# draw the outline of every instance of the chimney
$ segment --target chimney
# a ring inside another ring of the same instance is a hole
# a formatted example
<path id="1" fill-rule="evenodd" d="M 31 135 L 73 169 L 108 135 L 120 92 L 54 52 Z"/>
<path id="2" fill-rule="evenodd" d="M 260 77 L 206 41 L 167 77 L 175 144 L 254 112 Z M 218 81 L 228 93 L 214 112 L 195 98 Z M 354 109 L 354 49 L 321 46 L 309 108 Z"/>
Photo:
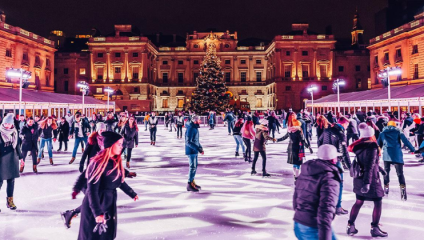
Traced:
<path id="1" fill-rule="evenodd" d="M 173 34 L 173 41 L 175 44 L 176 40 L 176 34 Z"/>
<path id="2" fill-rule="evenodd" d="M 1 10 L 0 11 L 0 22 L 1 22 L 5 23 L 6 17 L 5 13 Z"/>
<path id="3" fill-rule="evenodd" d="M 159 45 L 160 37 L 160 33 L 157 33 L 156 36 L 156 43 L 158 43 Z"/>

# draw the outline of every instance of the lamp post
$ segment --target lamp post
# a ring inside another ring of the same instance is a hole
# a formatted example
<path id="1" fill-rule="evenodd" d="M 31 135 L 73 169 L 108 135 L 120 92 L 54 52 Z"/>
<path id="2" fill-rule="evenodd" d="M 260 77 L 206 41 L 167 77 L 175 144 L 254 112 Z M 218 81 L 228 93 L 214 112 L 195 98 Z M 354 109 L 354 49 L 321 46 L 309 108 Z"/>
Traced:
<path id="1" fill-rule="evenodd" d="M 110 94 L 114 92 L 114 91 L 113 89 L 109 87 L 106 87 L 105 86 L 104 91 L 108 93 L 107 104 L 107 110 L 109 113 L 109 104 Z"/>
<path id="2" fill-rule="evenodd" d="M 317 90 L 318 88 L 315 86 L 311 86 L 307 88 L 307 91 L 311 94 L 311 98 L 312 102 L 311 100 L 312 106 L 312 116 L 314 116 L 314 107 L 313 96 L 313 92 Z"/>
<path id="3" fill-rule="evenodd" d="M 84 101 L 84 97 L 88 91 L 89 87 L 88 83 L 84 81 L 80 81 L 79 83 L 78 81 L 77 87 L 79 87 L 81 92 L 82 92 L 82 114 L 85 114 Z"/>
<path id="4" fill-rule="evenodd" d="M 345 85 L 345 81 L 341 79 L 336 79 L 333 84 L 333 86 L 337 89 L 337 93 L 338 109 L 339 114 L 340 112 L 340 86 L 341 86 Z"/>
<path id="5" fill-rule="evenodd" d="M 402 72 L 401 68 L 395 67 L 388 67 L 385 69 L 381 70 L 379 74 L 378 75 L 384 86 L 384 82 L 385 80 L 387 85 L 388 91 L 388 102 L 389 110 L 391 113 L 391 99 L 390 80 L 390 76 L 394 76 L 392 75 L 398 76 L 402 74 Z M 399 112 L 400 112 L 399 108 L 398 111 Z"/>
<path id="6" fill-rule="evenodd" d="M 20 83 L 19 94 L 19 111 L 18 115 L 22 114 L 22 90 L 23 88 L 27 88 L 30 83 L 30 82 L 27 80 L 31 78 L 31 72 L 25 70 L 21 68 L 19 69 L 9 68 L 7 69 L 6 70 L 6 75 L 11 78 L 16 77 L 14 78 L 19 78 Z"/>

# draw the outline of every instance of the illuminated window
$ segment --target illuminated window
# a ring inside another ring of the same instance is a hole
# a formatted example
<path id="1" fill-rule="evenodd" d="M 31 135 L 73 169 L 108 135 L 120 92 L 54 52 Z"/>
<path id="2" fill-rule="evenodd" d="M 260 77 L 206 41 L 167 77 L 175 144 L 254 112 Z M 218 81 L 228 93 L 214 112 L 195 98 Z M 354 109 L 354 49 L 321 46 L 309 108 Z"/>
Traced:
<path id="1" fill-rule="evenodd" d="M 97 71 L 97 79 L 99 80 L 103 79 L 103 68 L 98 68 Z"/>
<path id="2" fill-rule="evenodd" d="M 326 78 L 327 76 L 327 66 L 325 65 L 320 65 L 320 73 L 322 78 Z"/>
<path id="3" fill-rule="evenodd" d="M 162 99 L 162 108 L 169 108 L 168 103 L 168 99 Z"/>
<path id="4" fill-rule="evenodd" d="M 184 106 L 184 99 L 178 99 L 178 108 L 183 108 Z"/>
<path id="5" fill-rule="evenodd" d="M 256 107 L 258 108 L 262 107 L 262 99 L 260 98 L 259 97 L 256 101 Z"/>
<path id="6" fill-rule="evenodd" d="M 96 88 L 96 93 L 99 94 L 103 93 L 103 88 Z"/>
<path id="7" fill-rule="evenodd" d="M 309 76 L 309 66 L 304 64 L 303 66 L 302 64 L 302 77 L 304 78 L 308 78 Z"/>
<path id="8" fill-rule="evenodd" d="M 86 73 L 86 69 L 84 68 L 80 68 L 79 71 L 80 76 L 81 75 L 85 75 Z"/>
<path id="9" fill-rule="evenodd" d="M 121 73 L 121 67 L 115 67 L 115 73 Z"/>

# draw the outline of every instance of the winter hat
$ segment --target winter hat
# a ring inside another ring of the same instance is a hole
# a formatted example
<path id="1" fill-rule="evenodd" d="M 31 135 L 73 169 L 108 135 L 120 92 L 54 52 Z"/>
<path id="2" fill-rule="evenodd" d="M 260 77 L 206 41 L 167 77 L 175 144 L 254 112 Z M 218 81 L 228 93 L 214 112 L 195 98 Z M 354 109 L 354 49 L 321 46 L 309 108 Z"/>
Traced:
<path id="1" fill-rule="evenodd" d="M 123 137 L 119 134 L 114 132 L 108 131 L 104 132 L 103 131 L 102 135 L 104 138 L 104 148 L 108 148 L 110 147 L 122 138 Z"/>
<path id="2" fill-rule="evenodd" d="M 9 113 L 3 118 L 2 123 L 3 124 L 5 123 L 14 124 L 14 115 L 13 113 Z"/>
<path id="3" fill-rule="evenodd" d="M 268 125 L 268 120 L 266 119 L 261 119 L 259 122 L 260 124 L 265 126 Z"/>
<path id="4" fill-rule="evenodd" d="M 396 122 L 394 121 L 389 121 L 387 125 L 387 126 L 391 126 L 396 127 Z"/>
<path id="5" fill-rule="evenodd" d="M 341 156 L 341 154 L 337 152 L 337 150 L 335 146 L 328 144 L 322 144 L 318 149 L 317 157 L 322 160 L 332 160 L 338 157 L 339 156 Z"/>
<path id="6" fill-rule="evenodd" d="M 360 123 L 358 126 L 359 131 L 360 133 L 360 137 L 363 138 L 369 138 L 373 136 L 374 136 L 375 132 L 375 130 L 371 127 L 369 126 L 365 123 Z"/>
<path id="7" fill-rule="evenodd" d="M 98 122 L 96 125 L 96 129 L 97 131 L 102 130 L 106 131 L 106 125 L 102 122 Z"/>

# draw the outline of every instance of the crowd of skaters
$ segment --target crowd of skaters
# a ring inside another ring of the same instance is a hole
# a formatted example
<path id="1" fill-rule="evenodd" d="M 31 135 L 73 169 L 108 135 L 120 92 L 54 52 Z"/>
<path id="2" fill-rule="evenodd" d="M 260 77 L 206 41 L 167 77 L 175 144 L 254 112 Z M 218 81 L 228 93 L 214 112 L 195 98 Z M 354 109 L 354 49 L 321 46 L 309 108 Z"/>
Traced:
<path id="1" fill-rule="evenodd" d="M 371 226 L 371 235 L 383 237 L 389 235 L 379 228 L 383 196 L 389 194 L 390 168 L 394 165 L 398 178 L 402 200 L 407 200 L 405 177 L 403 171 L 403 148 L 420 158 L 419 163 L 424 161 L 424 119 L 417 114 L 403 113 L 401 119 L 396 119 L 396 114 L 386 113 L 379 116 L 374 112 L 339 113 L 335 115 L 331 112 L 313 115 L 305 109 L 295 114 L 292 110 L 276 112 L 268 110 L 263 112 L 233 111 L 227 108 L 226 112 L 220 113 L 228 130 L 228 134 L 233 136 L 236 144 L 235 157 L 240 156 L 239 151 L 241 147 L 244 161 L 251 164 L 251 174 L 256 175 L 256 164 L 260 155 L 262 159 L 262 177 L 272 177 L 266 170 L 266 149 L 267 141 L 280 142 L 288 139 L 287 162 L 292 165 L 295 187 L 293 202 L 295 213 L 295 234 L 300 239 L 335 239 L 334 234 L 331 229 L 331 222 L 335 216 L 350 213 L 342 207 L 343 175 L 347 169 L 354 180 L 354 190 L 356 201 L 351 210 L 346 234 L 353 235 L 359 232 L 355 227 L 355 220 L 364 201 L 374 201 L 374 207 Z M 112 239 L 116 236 L 116 194 L 110 196 L 111 202 L 104 202 L 103 198 L 111 191 L 120 188 L 134 200 L 138 199 L 137 195 L 124 181 L 124 177 L 136 177 L 136 172 L 129 172 L 132 149 L 138 147 L 138 123 L 144 123 L 145 131 L 149 128 L 151 145 L 156 145 L 156 134 L 159 122 L 155 112 L 130 115 L 127 111 L 116 114 L 109 111 L 105 117 L 100 114 L 93 114 L 90 118 L 78 112 L 73 115 L 69 112 L 66 116 L 58 119 L 54 115 L 47 117 L 27 117 L 21 115 L 17 118 L 11 113 L 5 114 L 0 128 L 1 134 L 0 188 L 6 179 L 7 184 L 7 207 L 13 210 L 17 208 L 13 201 L 14 181 L 25 168 L 25 160 L 28 154 L 32 157 L 34 174 L 38 172 L 37 166 L 44 157 L 44 150 L 46 146 L 50 164 L 54 166 L 53 155 L 53 142 L 59 141 L 58 151 L 68 151 L 67 144 L 69 139 L 74 138 L 75 142 L 69 165 L 75 161 L 77 150 L 81 146 L 82 154 L 79 166 L 80 175 L 73 189 L 73 199 L 81 190 L 87 195 L 80 207 L 62 213 L 66 226 L 70 227 L 72 218 L 81 213 L 80 239 L 89 239 L 94 235 L 108 231 L 107 235 Z M 194 113 L 181 111 L 176 113 L 164 113 L 164 128 L 170 132 L 175 131 L 178 139 L 182 138 L 182 127 L 186 128 L 185 135 L 185 152 L 189 161 L 189 169 L 187 191 L 197 192 L 202 189 L 195 181 L 198 163 L 198 154 L 205 154 L 199 137 L 200 116 Z M 305 161 L 306 149 L 312 154 L 311 142 L 314 126 L 316 130 L 318 150 L 317 159 Z M 215 128 L 217 115 L 215 111 L 205 113 L 210 131 Z M 275 138 L 275 132 L 279 133 L 281 129 L 288 129 L 282 138 Z M 355 153 L 356 157 L 352 164 L 349 152 Z M 384 176 L 384 189 L 379 180 L 380 174 Z M 379 166 L 380 157 L 384 162 L 384 169 Z M 89 231 L 87 226 L 94 227 L 96 231 Z M 326 197 L 318 197 L 322 193 Z"/>

